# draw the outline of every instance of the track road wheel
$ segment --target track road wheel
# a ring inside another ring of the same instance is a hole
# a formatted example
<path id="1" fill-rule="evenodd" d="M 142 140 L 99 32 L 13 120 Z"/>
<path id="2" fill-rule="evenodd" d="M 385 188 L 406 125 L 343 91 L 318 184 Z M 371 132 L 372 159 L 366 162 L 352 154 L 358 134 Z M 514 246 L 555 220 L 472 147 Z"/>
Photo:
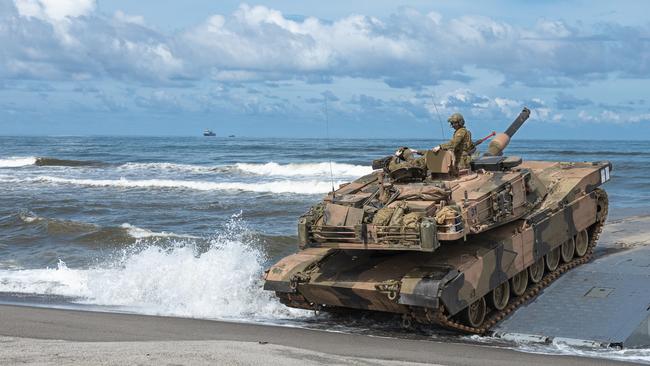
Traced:
<path id="1" fill-rule="evenodd" d="M 518 273 L 510 279 L 510 288 L 513 295 L 519 296 L 523 295 L 526 290 L 528 283 L 528 271 L 529 270 L 525 269 Z"/>
<path id="2" fill-rule="evenodd" d="M 571 261 L 574 255 L 575 249 L 575 241 L 573 237 L 571 237 L 561 245 L 561 252 L 562 262 L 567 263 Z"/>
<path id="3" fill-rule="evenodd" d="M 575 253 L 577 257 L 582 257 L 587 253 L 589 244 L 589 236 L 586 230 L 581 230 L 577 235 L 575 239 Z"/>
<path id="4" fill-rule="evenodd" d="M 486 302 L 484 297 L 482 297 L 476 301 L 463 310 L 463 320 L 465 324 L 472 327 L 477 328 L 481 326 L 485 318 L 487 310 Z"/>
<path id="5" fill-rule="evenodd" d="M 403 314 L 401 323 L 401 327 L 404 329 L 411 329 L 413 326 L 413 319 L 410 315 L 406 314 Z"/>
<path id="6" fill-rule="evenodd" d="M 545 266 L 544 259 L 544 257 L 540 257 L 539 259 L 528 268 L 530 280 L 531 282 L 536 284 L 537 283 L 543 278 Z"/>
<path id="7" fill-rule="evenodd" d="M 510 298 L 510 285 L 509 281 L 505 281 L 494 289 L 490 294 L 488 298 L 490 307 L 496 310 L 503 310 L 507 305 Z"/>
<path id="8" fill-rule="evenodd" d="M 555 270 L 558 266 L 560 262 L 561 256 L 561 247 L 559 246 L 552 250 L 545 256 L 546 268 L 551 272 Z"/>

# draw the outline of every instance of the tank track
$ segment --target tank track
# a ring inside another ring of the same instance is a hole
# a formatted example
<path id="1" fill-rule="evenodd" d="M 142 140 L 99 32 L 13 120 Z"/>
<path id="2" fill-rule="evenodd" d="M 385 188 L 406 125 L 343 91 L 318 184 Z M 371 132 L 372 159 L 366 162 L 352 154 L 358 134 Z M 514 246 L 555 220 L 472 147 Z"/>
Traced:
<path id="1" fill-rule="evenodd" d="M 411 308 L 411 314 L 404 314 L 406 320 L 411 317 L 420 323 L 432 323 L 446 328 L 464 333 L 481 335 L 485 334 L 495 325 L 538 294 L 566 272 L 582 264 L 589 262 L 593 256 L 593 252 L 604 226 L 608 212 L 608 196 L 604 190 L 595 189 L 596 199 L 604 203 L 603 208 L 598 221 L 592 225 L 589 245 L 587 253 L 582 257 L 575 257 L 572 261 L 560 265 L 554 271 L 545 273 L 544 277 L 536 284 L 529 286 L 524 294 L 510 300 L 507 306 L 503 310 L 494 312 L 488 314 L 481 327 L 472 327 L 461 323 L 449 317 L 442 305 L 437 309 Z M 317 311 L 321 310 L 299 294 L 275 292 L 282 304 L 291 307 Z"/>
<path id="2" fill-rule="evenodd" d="M 546 273 L 542 279 L 538 283 L 528 287 L 525 293 L 513 299 L 511 299 L 505 309 L 489 314 L 482 326 L 477 328 L 466 325 L 452 319 L 446 314 L 442 306 L 434 312 L 432 320 L 430 314 L 425 314 L 426 318 L 430 319 L 435 323 L 446 328 L 466 333 L 482 335 L 486 333 L 495 325 L 528 301 L 536 296 L 564 273 L 582 264 L 589 262 L 593 256 L 593 252 L 604 226 L 607 217 L 608 209 L 608 197 L 605 191 L 596 188 L 595 193 L 597 199 L 604 203 L 603 211 L 600 214 L 599 220 L 591 227 L 590 240 L 587 253 L 582 257 L 575 257 L 572 261 L 560 265 L 554 271 Z M 418 320 L 422 317 L 421 309 L 415 318 Z"/>

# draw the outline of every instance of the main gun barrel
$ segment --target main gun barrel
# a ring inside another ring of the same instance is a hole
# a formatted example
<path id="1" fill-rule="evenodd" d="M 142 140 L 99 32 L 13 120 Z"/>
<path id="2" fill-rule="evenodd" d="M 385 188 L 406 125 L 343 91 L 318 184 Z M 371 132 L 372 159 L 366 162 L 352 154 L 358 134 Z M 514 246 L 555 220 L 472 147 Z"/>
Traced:
<path id="1" fill-rule="evenodd" d="M 504 133 L 498 133 L 490 143 L 488 147 L 488 151 L 483 156 L 500 156 L 508 145 L 512 137 L 529 117 L 530 115 L 530 111 L 528 108 L 524 107 L 522 111 L 518 116 L 511 124 Z"/>
<path id="2" fill-rule="evenodd" d="M 524 107 L 522 111 L 519 115 L 512 123 L 505 132 L 510 138 L 516 133 L 523 124 L 529 117 L 530 115 L 530 111 L 528 108 Z"/>

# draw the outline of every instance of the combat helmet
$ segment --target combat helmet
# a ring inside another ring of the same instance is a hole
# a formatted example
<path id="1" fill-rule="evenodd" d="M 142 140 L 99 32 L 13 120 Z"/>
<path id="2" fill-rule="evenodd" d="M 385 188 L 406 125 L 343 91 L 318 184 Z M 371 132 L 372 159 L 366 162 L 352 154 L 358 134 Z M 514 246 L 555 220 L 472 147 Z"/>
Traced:
<path id="1" fill-rule="evenodd" d="M 464 118 L 461 113 L 454 113 L 448 118 L 448 122 L 453 126 L 453 125 L 457 124 L 461 127 L 463 127 L 465 123 Z"/>

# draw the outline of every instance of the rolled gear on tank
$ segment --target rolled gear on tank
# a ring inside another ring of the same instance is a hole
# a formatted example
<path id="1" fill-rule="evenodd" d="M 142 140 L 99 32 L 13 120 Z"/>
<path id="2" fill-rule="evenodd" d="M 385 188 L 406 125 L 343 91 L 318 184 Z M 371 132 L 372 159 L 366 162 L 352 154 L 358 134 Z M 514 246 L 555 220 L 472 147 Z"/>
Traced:
<path id="1" fill-rule="evenodd" d="M 456 206 L 445 206 L 440 210 L 436 213 L 435 218 L 436 222 L 440 225 L 444 224 L 449 220 L 453 220 L 457 217 L 461 215 L 460 209 Z"/>
<path id="2" fill-rule="evenodd" d="M 400 147 L 392 158 L 388 162 L 384 169 L 388 175 L 394 182 L 413 181 L 420 181 L 425 179 L 427 175 L 427 169 L 424 157 L 417 158 L 413 156 L 413 151 L 407 147 Z"/>
<path id="3" fill-rule="evenodd" d="M 395 208 L 393 207 L 384 207 L 376 212 L 376 214 L 374 215 L 372 223 L 375 225 L 380 226 L 387 226 L 390 222 L 392 217 L 395 210 Z"/>
<path id="4" fill-rule="evenodd" d="M 425 213 L 423 212 L 411 212 L 409 213 L 404 215 L 403 219 L 402 220 L 402 224 L 404 229 L 418 229 L 421 221 L 424 216 L 425 218 Z"/>

